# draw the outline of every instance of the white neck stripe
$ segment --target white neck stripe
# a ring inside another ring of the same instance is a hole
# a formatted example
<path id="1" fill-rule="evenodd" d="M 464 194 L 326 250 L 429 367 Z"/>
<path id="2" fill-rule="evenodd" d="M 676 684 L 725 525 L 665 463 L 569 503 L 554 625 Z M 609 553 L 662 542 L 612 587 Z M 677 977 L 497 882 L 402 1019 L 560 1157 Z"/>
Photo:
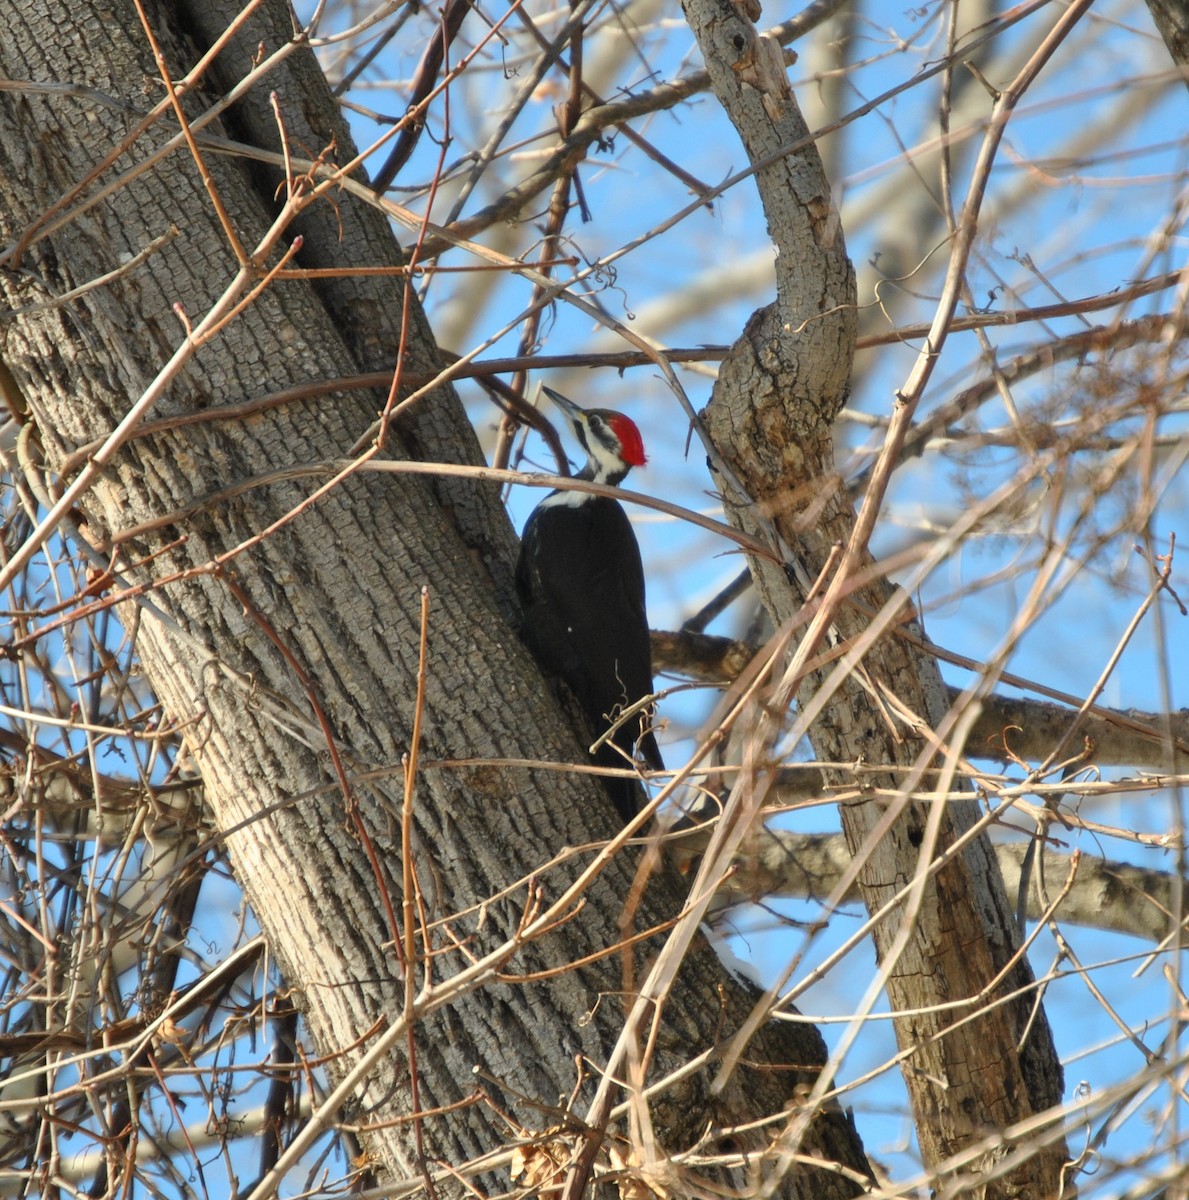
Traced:
<path id="1" fill-rule="evenodd" d="M 585 502 L 596 498 L 590 493 L 575 489 L 561 489 L 551 493 L 540 503 L 539 508 L 570 507 L 578 507 Z"/>

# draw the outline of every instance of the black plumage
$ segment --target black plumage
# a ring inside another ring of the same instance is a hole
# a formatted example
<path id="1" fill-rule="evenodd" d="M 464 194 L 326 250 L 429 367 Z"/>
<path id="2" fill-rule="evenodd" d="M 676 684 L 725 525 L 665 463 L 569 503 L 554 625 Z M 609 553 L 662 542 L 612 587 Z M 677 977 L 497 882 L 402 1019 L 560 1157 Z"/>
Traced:
<path id="1" fill-rule="evenodd" d="M 547 675 L 561 679 L 574 694 L 596 738 L 617 721 L 623 711 L 654 691 L 643 569 L 635 534 L 621 505 L 610 498 L 565 490 L 552 493 L 533 511 L 524 529 L 515 580 L 524 611 L 521 637 Z M 619 483 L 630 467 L 645 461 L 637 429 L 625 416 L 599 410 L 584 411 L 550 391 L 571 422 L 590 459 L 579 477 Z M 597 765 L 624 769 L 638 756 L 649 768 L 664 767 L 651 726 L 651 709 L 627 719 L 593 757 Z M 635 780 L 606 778 L 607 790 L 625 822 L 638 813 L 642 792 Z"/>

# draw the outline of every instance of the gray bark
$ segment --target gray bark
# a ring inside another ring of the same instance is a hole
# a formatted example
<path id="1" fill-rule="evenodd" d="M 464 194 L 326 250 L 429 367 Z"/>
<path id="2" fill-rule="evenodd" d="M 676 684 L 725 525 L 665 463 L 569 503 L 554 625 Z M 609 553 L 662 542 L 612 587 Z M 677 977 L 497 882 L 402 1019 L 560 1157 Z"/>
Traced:
<path id="1" fill-rule="evenodd" d="M 714 0 L 686 0 L 685 6 L 717 94 L 744 140 L 777 250 L 777 299 L 754 315 L 725 362 L 703 420 L 720 459 L 720 482 L 732 520 L 777 548 L 777 563 L 753 558 L 753 575 L 775 626 L 797 621 L 806 588 L 854 534 L 854 515 L 834 476 L 831 427 L 848 387 L 856 324 L 854 281 L 830 189 L 779 60 L 748 18 L 747 5 Z M 986 1136 L 1061 1103 L 1063 1074 L 1025 962 L 1018 963 L 988 995 L 986 991 L 1018 949 L 1014 918 L 989 841 L 980 836 L 925 883 L 918 912 L 905 903 L 873 930 L 877 954 L 889 971 L 887 988 L 897 1033 L 924 1159 L 936 1168 Z M 945 691 L 934 661 L 885 634 L 827 700 L 809 733 L 819 760 L 910 766 L 930 756 L 922 728 L 936 728 L 946 713 Z M 850 853 L 864 855 L 859 881 L 869 912 L 877 913 L 915 878 L 922 849 L 940 855 L 978 819 L 977 803 L 951 804 L 941 814 L 905 793 L 892 805 L 859 799 L 840 808 Z M 1056 1195 L 1066 1154 L 1059 1133 L 1029 1160 L 1007 1167 L 1008 1147 L 1000 1143 L 976 1166 L 988 1196 Z M 820 653 L 853 646 L 892 594 L 875 571 L 840 606 Z M 815 703 L 830 671 L 806 672 L 796 691 L 802 709 Z M 856 782 L 899 790 L 903 776 L 892 771 L 883 780 Z M 799 586 L 790 586 L 789 561 L 801 563 Z M 1017 1000 L 988 1005 L 1019 988 Z"/>
<path id="2" fill-rule="evenodd" d="M 211 420 L 129 440 L 77 504 L 83 537 L 100 557 L 116 554 L 122 582 L 148 584 L 151 605 L 139 646 L 143 669 L 202 772 L 213 821 L 331 1076 L 339 1080 L 404 1008 L 404 982 L 385 893 L 400 924 L 402 756 L 410 751 L 422 586 L 430 590 L 428 670 L 412 854 L 435 928 L 432 979 L 440 990 L 459 969 L 513 937 L 535 882 L 547 902 L 560 894 L 592 856 L 574 853 L 546 869 L 558 850 L 615 834 L 610 802 L 588 778 L 497 763 L 504 758 L 581 762 L 580 746 L 514 635 L 509 580 L 515 540 L 492 487 L 469 482 L 432 485 L 400 474 L 354 473 L 287 522 L 314 486 L 304 469 L 344 454 L 368 429 L 384 397 L 358 391 L 291 402 L 245 419 L 218 421 L 218 407 L 393 360 L 403 288 L 392 281 L 275 281 L 185 366 L 152 415 L 210 414 Z M 9 251 L 0 285 L 12 309 L 50 300 L 115 268 L 176 223 L 178 234 L 139 268 L 68 301 L 19 315 L 5 326 L 4 359 L 37 427 L 48 467 L 115 427 L 184 338 L 174 305 L 198 322 L 231 281 L 237 266 L 191 157 L 183 147 L 150 164 L 147 157 L 177 131 L 168 110 L 94 180 L 91 171 L 162 93 L 133 5 L 4 4 L 3 77 L 76 85 L 73 93 L 7 90 L 0 95 L 0 235 Z M 529 983 L 515 975 L 558 967 L 616 943 L 638 855 L 619 854 L 587 889 L 580 915 L 524 947 L 502 969 L 418 1023 L 414 1043 L 422 1110 L 466 1099 L 481 1064 L 490 1096 L 535 1132 L 556 1119 L 516 1096 L 552 1107 L 575 1086 L 575 1055 L 601 1066 L 622 1023 L 623 954 Z M 782 1111 L 825 1057 L 816 1031 L 785 1025 L 760 1030 L 726 1090 L 712 1097 L 704 1071 L 670 1085 L 651 1104 L 657 1139 L 672 1151 L 696 1144 L 711 1129 Z M 664 1008 L 651 1082 L 715 1045 L 745 1017 L 752 999 L 726 985 L 707 947 L 697 944 Z M 381 220 L 343 193 L 334 205 L 305 217 L 300 265 L 395 263 L 399 259 Z M 320 148 L 335 134 L 341 162 L 351 149 L 309 52 L 301 45 L 255 91 L 278 90 L 290 137 Z M 454 395 L 442 387 L 397 424 L 388 456 L 479 461 L 478 447 Z M 207 149 L 204 158 L 239 238 L 251 252 L 274 215 L 273 176 Z M 505 1142 L 507 1128 L 485 1103 L 421 1122 L 426 1157 L 456 1166 Z M 250 65 L 257 43 L 270 55 L 290 36 L 283 5 L 265 6 L 186 105 L 192 119 Z M 407 1044 L 400 1042 L 357 1091 L 349 1115 L 370 1125 L 412 1112 Z M 185 74 L 234 5 L 200 29 L 172 4 L 151 15 L 175 79 Z M 389 1177 L 420 1177 L 413 1125 L 377 1129 L 366 1146 Z M 850 1122 L 828 1111 L 813 1124 L 813 1148 L 861 1172 L 867 1167 Z M 649 879 L 632 928 L 657 925 L 681 906 L 682 882 L 657 873 Z M 796 1168 L 777 1185 L 781 1195 L 852 1195 L 845 1177 Z M 268 105 L 257 102 L 209 130 L 276 144 Z M 408 368 L 430 371 L 436 354 L 420 313 L 413 313 Z M 216 500 L 220 488 L 292 467 L 297 472 Z M 50 207 L 81 181 L 60 227 L 42 226 Z M 763 1171 L 764 1133 L 733 1140 Z M 432 766 L 450 759 L 485 760 L 470 767 Z M 589 1085 L 574 1108 L 585 1117 Z"/>
<path id="3" fill-rule="evenodd" d="M 1174 61 L 1186 74 L 1186 82 L 1189 83 L 1189 14 L 1181 0 L 1147 0 L 1147 6 L 1155 24 Z"/>

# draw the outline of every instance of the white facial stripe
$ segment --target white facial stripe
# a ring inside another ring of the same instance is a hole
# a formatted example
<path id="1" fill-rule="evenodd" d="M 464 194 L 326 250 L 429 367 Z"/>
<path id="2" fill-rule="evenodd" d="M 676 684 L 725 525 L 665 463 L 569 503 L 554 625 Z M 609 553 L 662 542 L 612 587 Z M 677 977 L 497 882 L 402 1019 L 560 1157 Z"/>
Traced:
<path id="1" fill-rule="evenodd" d="M 600 418 L 596 417 L 591 419 L 588 438 L 583 439 L 589 457 L 595 465 L 595 478 L 600 479 L 623 472 L 625 466 L 622 456 L 619 440 Z"/>

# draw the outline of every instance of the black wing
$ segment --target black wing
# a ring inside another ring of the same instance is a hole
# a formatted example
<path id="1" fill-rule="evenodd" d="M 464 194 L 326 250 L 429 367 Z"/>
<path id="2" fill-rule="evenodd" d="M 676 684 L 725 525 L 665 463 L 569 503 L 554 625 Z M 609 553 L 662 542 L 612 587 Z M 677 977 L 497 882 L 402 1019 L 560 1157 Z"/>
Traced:
<path id="1" fill-rule="evenodd" d="M 621 506 L 611 499 L 595 497 L 578 504 L 539 505 L 525 526 L 516 580 L 524 612 L 522 639 L 547 673 L 562 679 L 574 693 L 596 733 L 604 731 L 621 710 L 653 692 L 653 685 L 643 569 L 634 532 Z M 643 733 L 636 721 L 627 722 L 613 742 L 630 756 L 634 745 L 651 767 L 663 765 L 652 732 Z M 603 765 L 623 767 L 626 759 L 612 745 L 596 758 Z M 634 813 L 639 790 L 632 786 Z"/>

